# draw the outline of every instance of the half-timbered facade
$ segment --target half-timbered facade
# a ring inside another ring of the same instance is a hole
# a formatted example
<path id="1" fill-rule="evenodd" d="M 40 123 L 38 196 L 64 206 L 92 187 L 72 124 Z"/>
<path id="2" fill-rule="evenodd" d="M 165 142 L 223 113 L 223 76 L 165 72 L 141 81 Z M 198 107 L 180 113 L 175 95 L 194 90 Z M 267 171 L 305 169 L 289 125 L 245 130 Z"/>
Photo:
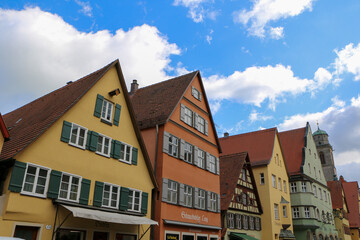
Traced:
<path id="1" fill-rule="evenodd" d="M 253 174 L 250 163 L 248 154 L 244 152 L 239 154 L 225 155 L 220 157 L 221 167 L 220 175 L 221 183 L 221 193 L 222 235 L 222 239 L 227 240 L 243 239 L 249 236 L 257 239 L 261 239 L 261 219 L 262 209 Z"/>

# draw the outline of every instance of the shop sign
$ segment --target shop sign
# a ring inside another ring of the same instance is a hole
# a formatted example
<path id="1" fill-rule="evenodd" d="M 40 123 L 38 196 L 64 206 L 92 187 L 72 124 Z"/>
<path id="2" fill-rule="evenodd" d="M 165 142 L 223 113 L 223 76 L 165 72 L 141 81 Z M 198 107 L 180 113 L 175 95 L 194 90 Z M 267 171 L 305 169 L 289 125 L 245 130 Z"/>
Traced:
<path id="1" fill-rule="evenodd" d="M 179 234 L 176 234 L 166 233 L 166 240 L 179 240 Z"/>
<path id="2" fill-rule="evenodd" d="M 183 219 L 194 220 L 198 222 L 203 222 L 208 223 L 208 217 L 207 217 L 204 215 L 200 216 L 200 215 L 191 214 L 187 213 L 184 211 L 182 211 L 181 214 L 181 216 Z"/>

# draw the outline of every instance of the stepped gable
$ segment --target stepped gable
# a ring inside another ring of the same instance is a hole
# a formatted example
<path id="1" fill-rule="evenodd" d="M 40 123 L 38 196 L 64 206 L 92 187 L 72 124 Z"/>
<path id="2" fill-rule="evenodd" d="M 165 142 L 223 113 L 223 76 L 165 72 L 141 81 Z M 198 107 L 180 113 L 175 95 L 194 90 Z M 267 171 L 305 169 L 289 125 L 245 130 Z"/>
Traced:
<path id="1" fill-rule="evenodd" d="M 302 128 L 281 132 L 280 131 L 279 136 L 283 151 L 285 160 L 287 165 L 289 174 L 291 175 L 295 175 L 301 173 L 301 167 L 303 163 L 303 149 L 305 145 L 305 141 L 306 127 Z"/>
<path id="2" fill-rule="evenodd" d="M 144 129 L 153 127 L 157 125 L 161 125 L 166 123 L 187 89 L 194 78 L 199 72 L 195 71 L 188 74 L 173 78 L 162 82 L 138 89 L 131 97 L 132 104 L 135 112 L 138 125 L 140 129 Z"/>
<path id="3" fill-rule="evenodd" d="M 246 151 L 251 156 L 250 160 L 251 166 L 256 166 L 267 165 L 271 161 L 274 145 L 275 138 L 277 133 L 277 128 L 271 128 L 269 129 L 263 130 L 247 133 L 225 137 L 219 139 L 223 154 L 220 156 L 225 155 L 232 154 Z"/>

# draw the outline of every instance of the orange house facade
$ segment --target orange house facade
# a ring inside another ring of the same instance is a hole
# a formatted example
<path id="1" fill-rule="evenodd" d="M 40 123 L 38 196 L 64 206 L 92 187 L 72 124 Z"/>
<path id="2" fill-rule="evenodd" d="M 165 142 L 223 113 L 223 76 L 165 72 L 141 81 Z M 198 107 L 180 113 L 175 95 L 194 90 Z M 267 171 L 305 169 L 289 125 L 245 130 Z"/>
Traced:
<path id="1" fill-rule="evenodd" d="M 150 157 L 160 189 L 154 196 L 155 211 L 153 217 L 160 225 L 155 227 L 153 239 L 164 240 L 216 240 L 220 238 L 221 223 L 220 216 L 220 195 L 219 156 L 220 148 L 209 106 L 201 79 L 200 73 L 197 71 L 137 90 L 138 85 L 134 81 L 130 93 L 138 124 Z"/>

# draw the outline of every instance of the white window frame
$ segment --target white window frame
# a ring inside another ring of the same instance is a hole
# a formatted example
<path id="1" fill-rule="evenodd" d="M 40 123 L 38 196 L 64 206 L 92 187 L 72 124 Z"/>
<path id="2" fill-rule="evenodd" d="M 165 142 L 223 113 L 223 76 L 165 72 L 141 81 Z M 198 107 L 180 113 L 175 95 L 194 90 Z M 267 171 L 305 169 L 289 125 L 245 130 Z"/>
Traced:
<path id="1" fill-rule="evenodd" d="M 194 238 L 194 240 L 197 239 L 195 237 L 195 233 L 186 232 L 182 232 L 181 235 L 181 239 L 184 240 L 184 236 L 193 236 Z"/>
<path id="2" fill-rule="evenodd" d="M 213 239 L 219 240 L 219 236 L 217 235 L 209 235 L 209 238 L 210 240 Z"/>
<path id="3" fill-rule="evenodd" d="M 205 169 L 205 155 L 206 155 L 205 151 L 204 151 L 200 149 L 198 149 L 198 161 L 197 166 L 203 169 Z"/>
<path id="4" fill-rule="evenodd" d="M 50 175 L 51 169 L 49 168 L 34 164 L 30 163 L 27 163 L 27 164 L 24 176 L 21 192 L 21 194 L 33 196 L 37 197 L 46 198 L 46 194 L 47 194 L 50 177 Z M 26 177 L 28 173 L 27 173 L 29 166 L 32 167 L 36 168 L 35 176 L 34 177 L 33 188 L 31 192 L 29 191 L 24 190 L 24 189 L 26 182 Z M 38 184 L 39 176 L 40 169 L 47 170 L 47 173 L 44 188 L 44 194 L 36 193 L 36 188 Z"/>
<path id="5" fill-rule="evenodd" d="M 99 136 L 96 149 L 96 153 L 103 156 L 110 157 L 111 148 L 111 144 L 112 138 L 109 137 L 105 135 L 101 134 L 99 134 Z M 109 141 L 108 149 L 108 153 L 106 153 L 104 152 L 105 148 L 105 140 L 108 139 Z M 101 150 L 99 152 L 98 149 L 100 137 L 102 138 L 101 146 Z"/>
<path id="6" fill-rule="evenodd" d="M 320 199 L 321 201 L 323 199 L 322 195 L 322 191 L 320 187 L 319 189 L 319 193 Z"/>
<path id="7" fill-rule="evenodd" d="M 284 205 L 282 208 L 283 212 L 283 217 L 286 218 L 287 218 L 287 206 Z"/>
<path id="8" fill-rule="evenodd" d="M 234 215 L 236 214 L 232 213 L 228 213 L 227 216 L 227 220 L 228 226 L 226 227 L 234 229 L 235 227 L 235 223 L 234 218 L 235 220 Z"/>
<path id="9" fill-rule="evenodd" d="M 59 192 L 58 199 L 60 199 L 73 202 L 79 202 L 81 187 L 82 177 L 78 175 L 72 174 L 66 172 L 62 172 L 61 178 L 60 181 Z M 71 185 L 72 179 L 74 178 L 78 178 L 79 180 L 78 188 L 77 193 L 76 200 L 74 200 L 70 199 Z M 69 180 L 68 187 L 66 191 L 67 192 L 67 196 L 68 197 L 64 198 L 60 196 L 61 189 L 62 191 L 61 186 L 63 181 L 62 180 L 64 175 L 68 175 L 69 176 Z"/>
<path id="10" fill-rule="evenodd" d="M 304 217 L 306 218 L 310 218 L 310 208 L 308 207 L 304 207 Z"/>
<path id="11" fill-rule="evenodd" d="M 235 221 L 236 229 L 242 229 L 242 216 L 243 215 L 237 214 L 235 216 Z"/>
<path id="12" fill-rule="evenodd" d="M 193 145 L 187 142 L 185 142 L 184 145 L 184 161 L 192 164 L 193 163 L 193 159 L 194 147 Z"/>
<path id="13" fill-rule="evenodd" d="M 202 133 L 205 134 L 205 119 L 199 115 L 197 115 L 197 130 Z"/>
<path id="14" fill-rule="evenodd" d="M 205 209 L 206 207 L 206 191 L 202 189 L 198 189 L 198 207 L 201 209 Z M 201 193 L 203 193 L 203 197 L 202 195 Z M 203 204 L 203 208 L 202 206 Z"/>
<path id="15" fill-rule="evenodd" d="M 265 184 L 265 178 L 264 173 L 260 173 L 260 183 L 261 185 Z"/>
<path id="16" fill-rule="evenodd" d="M 292 211 L 293 218 L 300 218 L 300 212 L 298 207 L 294 207 L 293 206 Z"/>
<path id="17" fill-rule="evenodd" d="M 141 211 L 142 199 L 142 191 L 137 189 L 131 188 L 129 188 L 129 194 L 128 205 L 128 209 L 126 210 L 134 212 L 139 212 Z M 134 209 L 135 203 L 135 193 L 138 192 L 139 194 L 139 209 L 137 210 Z M 129 203 L 130 197 L 130 191 L 133 191 L 132 201 L 131 204 L 132 208 L 129 208 L 130 201 Z"/>
<path id="18" fill-rule="evenodd" d="M 179 183 L 175 181 L 173 181 L 169 179 L 168 182 L 168 187 L 167 191 L 168 191 L 167 200 L 170 204 L 171 203 L 177 204 L 178 200 L 178 193 Z M 174 198 L 174 201 L 172 201 L 172 198 Z M 170 195 L 170 200 L 169 198 Z"/>
<path id="19" fill-rule="evenodd" d="M 242 224 L 243 222 L 243 229 L 247 230 L 248 228 L 249 230 L 249 225 L 248 216 L 246 215 L 242 215 L 243 220 Z"/>
<path id="20" fill-rule="evenodd" d="M 250 230 L 254 230 L 255 228 L 255 217 L 253 216 L 249 216 L 249 228 Z"/>
<path id="21" fill-rule="evenodd" d="M 184 185 L 184 205 L 188 207 L 192 207 L 193 205 L 193 187 L 192 187 L 188 185 Z"/>
<path id="22" fill-rule="evenodd" d="M 217 194 L 212 192 L 210 192 L 210 210 L 212 211 L 216 211 L 217 209 Z"/>
<path id="23" fill-rule="evenodd" d="M 279 205 L 278 204 L 274 204 L 274 215 L 276 220 L 279 220 L 280 219 L 279 214 Z"/>
<path id="24" fill-rule="evenodd" d="M 111 124 L 113 112 L 114 107 L 114 103 L 111 102 L 105 99 L 103 101 L 101 112 L 101 119 L 107 122 L 110 122 Z M 111 117 L 109 118 L 111 119 L 107 119 L 107 116 Z M 103 116 L 104 114 L 105 116 L 105 117 Z"/>
<path id="25" fill-rule="evenodd" d="M 83 149 L 85 149 L 87 140 L 87 135 L 88 129 L 80 125 L 73 123 L 72 124 L 72 125 L 70 133 L 69 145 L 70 145 Z M 85 130 L 84 137 L 83 145 L 80 145 L 79 143 L 79 139 L 80 129 L 84 129 Z M 75 142 L 72 142 L 72 138 L 74 126 L 77 127 L 77 130 Z"/>
<path id="26" fill-rule="evenodd" d="M 196 99 L 200 101 L 201 101 L 200 95 L 200 91 L 194 87 L 192 85 L 192 96 Z"/>
<path id="27" fill-rule="evenodd" d="M 131 164 L 132 158 L 132 152 L 133 146 L 123 142 L 121 142 L 120 150 L 120 154 L 119 161 L 125 162 L 126 163 Z M 129 161 L 126 160 L 126 156 L 129 156 Z"/>
<path id="28" fill-rule="evenodd" d="M 317 198 L 317 188 L 315 184 L 313 187 L 313 193 L 316 198 Z"/>
<path id="29" fill-rule="evenodd" d="M 281 178 L 278 178 L 278 187 L 281 192 L 282 190 L 282 183 Z"/>
<path id="30" fill-rule="evenodd" d="M 306 182 L 302 182 L 302 192 L 307 192 L 307 186 Z"/>
<path id="31" fill-rule="evenodd" d="M 213 173 L 215 173 L 216 169 L 216 157 L 210 154 L 209 157 L 209 159 L 207 159 L 209 166 L 209 171 Z"/>
<path id="32" fill-rule="evenodd" d="M 247 181 L 247 177 L 246 170 L 244 167 L 242 170 L 242 174 L 241 179 L 246 182 Z"/>
<path id="33" fill-rule="evenodd" d="M 198 237 L 206 237 L 206 240 L 208 240 L 208 238 L 209 238 L 207 234 L 198 234 L 197 232 L 196 236 L 196 240 L 198 240 Z"/>
<path id="34" fill-rule="evenodd" d="M 283 188 L 285 193 L 287 193 L 287 187 L 286 182 L 287 181 L 283 180 Z"/>
<path id="35" fill-rule="evenodd" d="M 180 232 L 172 231 L 168 231 L 166 230 L 164 234 L 164 239 L 166 239 L 166 234 L 175 234 L 179 236 L 179 240 L 180 239 L 181 233 Z"/>
<path id="36" fill-rule="evenodd" d="M 272 184 L 273 188 L 276 188 L 276 176 L 274 175 L 272 175 Z"/>
<path id="37" fill-rule="evenodd" d="M 120 190 L 121 186 L 109 183 L 104 182 L 104 185 L 102 199 L 102 207 L 106 207 L 111 208 L 118 209 L 119 205 L 120 194 Z M 115 207 L 111 206 L 112 196 L 113 191 L 113 187 L 117 187 L 118 188 L 117 192 L 117 196 L 116 203 Z M 105 185 L 107 185 L 110 187 L 109 196 L 109 200 L 108 198 L 109 204 L 107 205 L 104 204 Z"/>
<path id="38" fill-rule="evenodd" d="M 193 124 L 194 112 L 189 108 L 185 106 L 184 107 L 184 121 L 187 125 L 192 126 Z"/>
<path id="39" fill-rule="evenodd" d="M 324 194 L 324 201 L 327 202 L 327 195 L 325 190 L 323 190 Z"/>
<path id="40" fill-rule="evenodd" d="M 169 140 L 168 138 L 169 142 L 168 140 L 169 147 L 168 145 L 169 152 L 168 150 L 169 155 L 170 155 L 177 158 L 179 157 L 179 145 L 180 139 L 171 134 L 169 134 Z M 174 140 L 176 141 L 173 141 Z"/>
<path id="41" fill-rule="evenodd" d="M 292 193 L 296 193 L 297 191 L 297 186 L 296 182 L 291 182 L 290 185 L 290 192 Z"/>

